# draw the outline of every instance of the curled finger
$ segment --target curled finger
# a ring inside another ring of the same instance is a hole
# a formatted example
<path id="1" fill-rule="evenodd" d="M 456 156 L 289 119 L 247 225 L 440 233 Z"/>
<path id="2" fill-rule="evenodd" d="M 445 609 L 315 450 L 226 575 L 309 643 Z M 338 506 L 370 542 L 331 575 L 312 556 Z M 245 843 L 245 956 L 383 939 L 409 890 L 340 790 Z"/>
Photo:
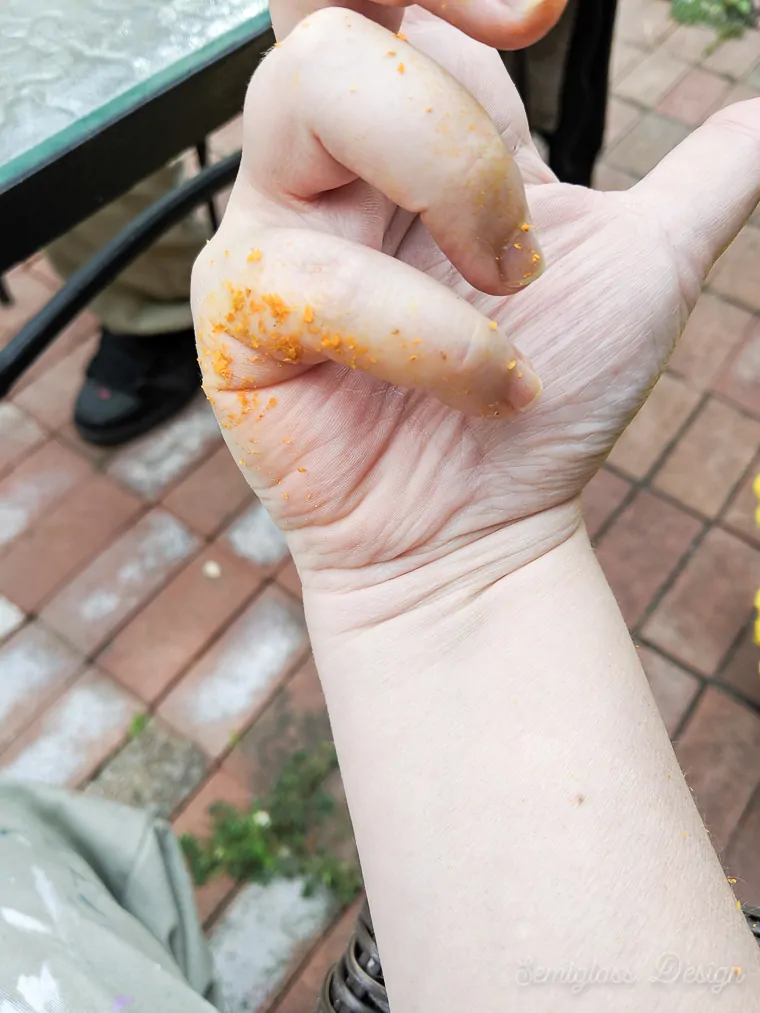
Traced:
<path id="1" fill-rule="evenodd" d="M 321 221 L 321 198 L 360 177 L 401 208 L 419 215 L 446 257 L 475 288 L 499 296 L 521 289 L 541 273 L 544 259 L 532 223 L 519 167 L 490 117 L 469 92 L 433 60 L 387 30 L 353 12 L 329 8 L 306 20 L 264 63 L 252 81 L 246 103 L 246 138 L 242 174 L 247 183 L 305 221 Z"/>
<path id="2" fill-rule="evenodd" d="M 393 385 L 424 390 L 458 411 L 490 417 L 509 417 L 531 405 L 542 389 L 534 370 L 499 327 L 464 300 L 420 272 L 381 253 L 337 237 L 297 229 L 268 229 L 257 232 L 255 247 L 228 251 L 222 258 L 212 243 L 200 257 L 194 274 L 193 305 L 205 389 L 213 395 L 214 390 L 240 391 L 247 410 L 263 410 L 266 401 L 256 391 L 299 377 L 306 370 L 326 360 L 369 373 Z M 247 391 L 253 392 L 253 403 L 245 399 Z"/>

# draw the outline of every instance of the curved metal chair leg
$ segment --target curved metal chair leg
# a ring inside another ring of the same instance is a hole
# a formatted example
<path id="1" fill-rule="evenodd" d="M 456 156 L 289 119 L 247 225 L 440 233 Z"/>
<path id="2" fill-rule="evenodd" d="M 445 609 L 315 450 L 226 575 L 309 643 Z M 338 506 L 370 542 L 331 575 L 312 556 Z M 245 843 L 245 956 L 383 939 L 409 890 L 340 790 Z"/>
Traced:
<path id="1" fill-rule="evenodd" d="M 749 927 L 760 946 L 760 908 L 747 905 L 743 905 L 742 909 Z"/>
<path id="2" fill-rule="evenodd" d="M 369 909 L 366 899 L 357 920 L 356 929 L 342 957 L 327 973 L 317 1004 L 316 1013 L 389 1013 L 388 999 Z M 742 909 L 749 927 L 760 945 L 760 908 L 744 905 Z"/>
<path id="3" fill-rule="evenodd" d="M 357 919 L 356 929 L 342 957 L 330 970 L 326 976 L 318 1002 L 317 1013 L 389 1013 L 388 999 L 368 905 L 366 899 Z"/>

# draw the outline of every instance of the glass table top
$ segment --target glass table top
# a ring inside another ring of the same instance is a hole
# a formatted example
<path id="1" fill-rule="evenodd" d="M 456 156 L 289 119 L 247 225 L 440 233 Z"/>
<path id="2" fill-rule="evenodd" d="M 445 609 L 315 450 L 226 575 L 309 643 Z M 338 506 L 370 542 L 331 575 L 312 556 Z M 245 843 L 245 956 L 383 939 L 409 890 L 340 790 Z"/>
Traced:
<path id="1" fill-rule="evenodd" d="M 270 26 L 267 0 L 0 0 L 0 186 L 39 161 L 54 158 L 57 150 L 66 150 L 102 123 L 169 84 L 172 80 L 207 62 L 240 39 L 262 33 Z"/>

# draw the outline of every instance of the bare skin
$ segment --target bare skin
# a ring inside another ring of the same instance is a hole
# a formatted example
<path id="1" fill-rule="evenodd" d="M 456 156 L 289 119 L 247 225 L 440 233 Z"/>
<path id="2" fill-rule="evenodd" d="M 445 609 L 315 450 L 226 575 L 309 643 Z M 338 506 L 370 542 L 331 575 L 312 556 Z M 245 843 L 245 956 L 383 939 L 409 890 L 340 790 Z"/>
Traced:
<path id="1" fill-rule="evenodd" d="M 554 183 L 530 141 L 524 114 L 496 55 L 413 7 L 404 23 L 408 44 L 358 15 L 332 9 L 311 17 L 272 52 L 252 81 L 246 107 L 244 164 L 221 229 L 195 265 L 193 295 L 205 380 L 236 461 L 288 536 L 306 581 L 376 581 L 477 538 L 499 526 L 556 510 L 556 542 L 578 523 L 572 505 L 656 380 L 697 298 L 704 275 L 756 203 L 760 182 L 757 134 L 760 103 L 748 102 L 724 111 L 695 133 L 636 188 L 624 193 L 599 193 Z M 531 278 L 499 283 L 493 247 L 516 242 L 525 234 L 543 258 Z M 484 147 L 498 165 L 512 152 L 527 186 L 529 214 L 516 173 L 490 175 L 477 155 Z M 260 303 L 265 296 L 282 300 L 284 321 L 270 305 L 227 321 L 235 291 Z M 522 357 L 531 359 L 544 392 L 528 411 L 517 415 L 540 385 Z M 273 347 L 282 336 L 296 335 L 298 349 Z M 432 53 L 446 74 L 410 48 Z M 397 492 L 391 501 L 384 494 L 390 472 Z M 480 101 L 480 109 L 462 92 L 462 84 Z M 538 278 L 514 296 L 514 284 Z M 480 239 L 485 218 L 491 250 Z"/>
<path id="2" fill-rule="evenodd" d="M 669 1013 L 760 1011 L 758 955 L 684 783 L 623 621 L 593 556 L 578 510 L 579 495 L 651 389 L 687 320 L 708 270 L 760 198 L 760 101 L 739 104 L 711 119 L 631 192 L 608 195 L 557 184 L 534 150 L 519 101 L 496 55 L 417 7 L 405 12 L 401 39 L 390 30 L 386 5 L 306 13 L 296 0 L 275 0 L 273 16 L 283 41 L 253 78 L 246 105 L 243 166 L 221 228 L 195 265 L 193 300 L 205 384 L 234 457 L 287 536 L 302 577 L 307 617 L 344 775 L 394 1013 L 471 1009 L 500 1012 Z M 570 993 L 561 982 L 520 981 L 522 960 L 560 971 L 572 963 L 631 975 L 628 983 Z M 703 968 L 721 988 L 695 987 L 693 971 L 665 984 L 662 961 L 675 953 L 683 969 Z M 492 7 L 471 3 L 468 30 L 488 39 Z M 445 3 L 433 9 L 454 21 Z"/>

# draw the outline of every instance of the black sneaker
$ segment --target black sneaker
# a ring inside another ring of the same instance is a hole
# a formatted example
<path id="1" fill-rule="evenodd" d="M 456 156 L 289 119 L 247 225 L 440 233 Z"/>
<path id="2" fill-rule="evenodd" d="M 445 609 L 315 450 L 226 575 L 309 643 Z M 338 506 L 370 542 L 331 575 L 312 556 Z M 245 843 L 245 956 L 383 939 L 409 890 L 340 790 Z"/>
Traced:
<path id="1" fill-rule="evenodd" d="M 85 381 L 76 401 L 74 419 L 77 430 L 84 440 L 95 445 L 109 446 L 124 443 L 141 435 L 173 415 L 189 402 L 200 387 L 200 373 L 196 358 L 194 334 L 192 328 L 169 334 L 140 336 L 115 334 L 103 328 L 98 350 L 87 368 Z"/>

